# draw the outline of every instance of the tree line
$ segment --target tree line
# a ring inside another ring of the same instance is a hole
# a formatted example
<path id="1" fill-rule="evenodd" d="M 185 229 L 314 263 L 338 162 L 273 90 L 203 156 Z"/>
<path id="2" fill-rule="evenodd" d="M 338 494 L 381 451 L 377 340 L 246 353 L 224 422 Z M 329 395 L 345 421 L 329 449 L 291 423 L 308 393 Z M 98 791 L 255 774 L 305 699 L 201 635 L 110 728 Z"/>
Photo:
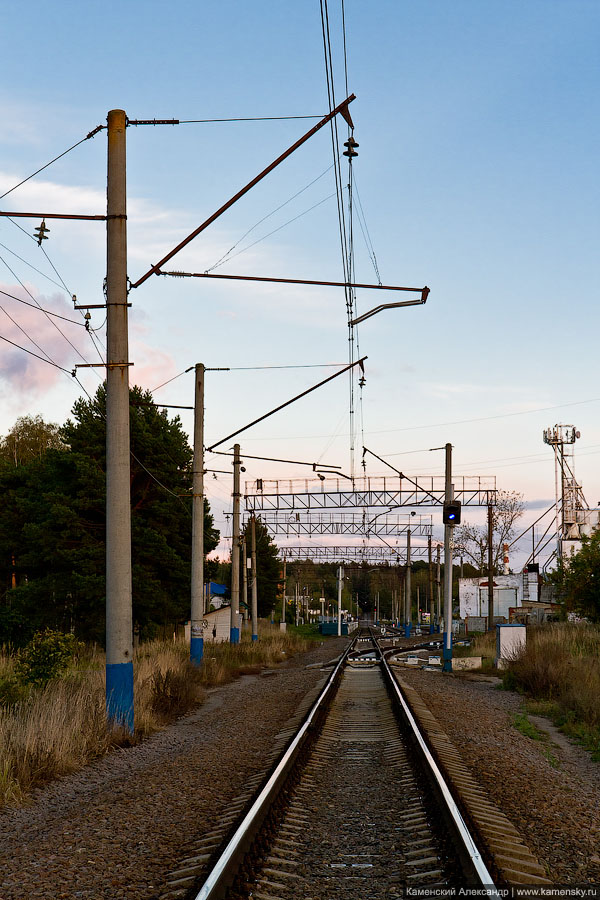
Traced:
<path id="1" fill-rule="evenodd" d="M 46 424 L 40 416 L 20 418 L 0 444 L 0 489 L 3 501 L 0 507 L 0 643 L 25 644 L 35 632 L 47 627 L 73 633 L 83 640 L 103 642 L 105 629 L 105 485 L 106 393 L 101 385 L 93 398 L 77 400 L 65 425 Z M 190 618 L 192 452 L 178 416 L 172 419 L 154 404 L 150 393 L 136 386 L 130 389 L 131 493 L 133 620 L 142 638 L 153 637 L 165 626 Z M 205 501 L 204 544 L 205 554 L 216 548 L 220 537 Z"/>

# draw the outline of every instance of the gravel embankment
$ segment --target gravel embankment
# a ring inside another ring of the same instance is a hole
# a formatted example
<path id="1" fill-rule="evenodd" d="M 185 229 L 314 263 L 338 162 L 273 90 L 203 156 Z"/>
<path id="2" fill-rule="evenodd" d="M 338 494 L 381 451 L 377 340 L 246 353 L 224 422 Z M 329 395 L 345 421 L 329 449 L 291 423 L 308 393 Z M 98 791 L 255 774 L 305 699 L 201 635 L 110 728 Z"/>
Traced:
<path id="1" fill-rule="evenodd" d="M 247 676 L 211 691 L 202 707 L 138 746 L 114 752 L 83 770 L 36 791 L 27 807 L 0 812 L 0 900 L 81 900 L 122 899 L 149 900 L 161 894 L 167 876 L 240 791 L 246 778 L 261 768 L 277 734 L 308 691 L 324 676 L 319 668 L 305 668 L 309 664 L 332 660 L 348 642 L 335 638 L 259 676 Z"/>
<path id="2" fill-rule="evenodd" d="M 556 731 L 548 720 L 535 718 L 535 724 L 549 731 L 547 741 L 533 740 L 520 733 L 514 725 L 514 715 L 523 711 L 523 701 L 519 695 L 497 689 L 498 681 L 461 677 L 403 667 L 400 671 L 401 678 L 414 687 L 463 757 L 465 763 L 496 804 L 519 831 L 531 851 L 545 868 L 554 884 L 600 884 L 600 764 L 592 762 L 589 754 Z"/>
<path id="3" fill-rule="evenodd" d="M 211 691 L 203 706 L 139 746 L 113 753 L 76 774 L 36 791 L 27 807 L 0 812 L 0 900 L 76 900 L 119 900 L 123 898 L 154 900 L 164 891 L 166 876 L 214 824 L 254 771 L 260 770 L 277 734 L 308 691 L 324 676 L 320 670 L 306 665 L 332 659 L 346 643 L 345 639 L 335 639 L 279 666 L 272 675 L 249 676 Z M 564 741 L 543 743 L 524 737 L 511 723 L 522 707 L 519 696 L 495 690 L 491 683 L 402 668 L 402 677 L 416 688 L 464 758 L 466 764 L 520 832 L 556 884 L 600 884 L 600 767 L 581 749 Z"/>

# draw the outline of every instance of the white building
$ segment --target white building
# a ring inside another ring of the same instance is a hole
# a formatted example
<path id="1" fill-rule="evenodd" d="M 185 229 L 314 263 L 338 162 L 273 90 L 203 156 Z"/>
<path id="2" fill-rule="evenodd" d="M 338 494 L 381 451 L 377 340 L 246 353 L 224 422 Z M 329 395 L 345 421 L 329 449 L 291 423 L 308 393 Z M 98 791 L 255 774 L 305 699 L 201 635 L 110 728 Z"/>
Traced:
<path id="1" fill-rule="evenodd" d="M 529 602 L 535 602 L 539 600 L 538 589 L 538 571 L 527 571 L 522 573 L 494 576 L 493 585 L 493 611 L 494 617 L 504 617 L 508 623 L 509 617 L 509 609 L 521 607 L 524 601 Z M 459 618 L 464 620 L 468 617 L 488 617 L 488 577 L 483 577 L 465 578 L 459 580 Z"/>
<path id="2" fill-rule="evenodd" d="M 204 618 L 207 623 L 207 627 L 203 630 L 203 637 L 205 642 L 229 642 L 230 638 L 231 616 L 231 609 L 229 604 L 221 606 L 218 610 L 213 610 L 205 614 Z M 185 638 L 189 643 L 190 637 L 190 622 L 185 624 Z M 243 617 L 238 615 L 238 627 L 241 633 Z"/>

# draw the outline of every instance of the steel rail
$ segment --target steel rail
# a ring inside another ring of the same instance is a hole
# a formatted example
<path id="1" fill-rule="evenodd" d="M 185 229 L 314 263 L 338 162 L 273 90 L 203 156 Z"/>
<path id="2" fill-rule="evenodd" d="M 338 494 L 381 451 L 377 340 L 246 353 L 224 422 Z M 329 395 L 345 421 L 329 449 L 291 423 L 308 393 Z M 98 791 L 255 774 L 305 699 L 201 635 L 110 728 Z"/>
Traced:
<path id="1" fill-rule="evenodd" d="M 390 688 L 401 708 L 422 753 L 434 782 L 435 786 L 444 799 L 448 813 L 472 867 L 482 886 L 486 888 L 486 896 L 500 899 L 502 895 L 495 885 L 493 879 L 452 795 L 438 766 L 405 699 L 374 634 L 372 634 L 373 641 L 381 656 L 381 664 Z"/>
<path id="2" fill-rule="evenodd" d="M 341 656 L 322 691 L 309 712 L 303 724 L 293 739 L 256 799 L 226 846 L 194 900 L 221 900 L 234 879 L 241 859 L 255 836 L 296 759 L 308 735 L 310 729 L 337 679 L 347 657 L 357 642 L 358 633 Z"/>

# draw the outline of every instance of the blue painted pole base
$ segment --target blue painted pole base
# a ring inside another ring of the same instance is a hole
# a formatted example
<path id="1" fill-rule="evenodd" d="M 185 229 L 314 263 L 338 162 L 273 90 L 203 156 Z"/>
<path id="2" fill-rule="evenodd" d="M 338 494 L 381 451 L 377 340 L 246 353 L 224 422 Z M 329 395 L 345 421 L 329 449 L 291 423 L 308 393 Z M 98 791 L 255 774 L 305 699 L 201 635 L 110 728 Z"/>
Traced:
<path id="1" fill-rule="evenodd" d="M 435 623 L 432 622 L 430 625 L 429 629 L 429 633 L 431 634 L 435 634 L 436 632 L 436 628 Z"/>
<path id="2" fill-rule="evenodd" d="M 254 632 L 251 637 L 252 641 L 257 641 L 258 639 L 258 634 L 254 634 Z"/>
<path id="3" fill-rule="evenodd" d="M 230 627 L 230 644 L 239 644 L 240 639 L 240 635 L 239 628 L 235 627 Z"/>
<path id="4" fill-rule="evenodd" d="M 448 672 L 452 671 L 452 634 L 444 632 L 443 637 L 443 663 L 442 668 L 444 672 Z"/>
<path id="5" fill-rule="evenodd" d="M 408 639 L 411 635 L 411 627 L 412 627 L 410 623 L 405 623 L 404 626 L 404 636 Z"/>
<path id="6" fill-rule="evenodd" d="M 133 662 L 106 665 L 106 711 L 108 721 L 114 724 L 125 728 L 132 735 L 134 731 L 134 703 L 133 680 Z"/>
<path id="7" fill-rule="evenodd" d="M 193 665 L 200 666 L 203 664 L 203 656 L 204 642 L 203 637 L 196 637 L 192 636 L 190 644 L 190 660 Z"/>

